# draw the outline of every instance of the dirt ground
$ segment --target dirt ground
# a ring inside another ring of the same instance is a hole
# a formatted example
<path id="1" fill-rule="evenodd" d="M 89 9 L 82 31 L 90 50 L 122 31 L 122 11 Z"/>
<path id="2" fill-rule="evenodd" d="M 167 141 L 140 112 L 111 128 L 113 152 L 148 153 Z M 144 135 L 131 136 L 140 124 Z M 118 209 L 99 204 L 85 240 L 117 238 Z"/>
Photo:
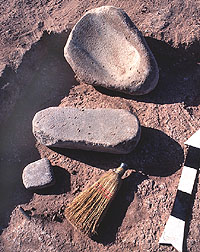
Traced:
<path id="1" fill-rule="evenodd" d="M 58 251 L 62 252 L 101 251 L 130 252 L 176 252 L 172 247 L 157 244 L 172 209 L 181 172 L 188 150 L 184 143 L 191 135 L 199 129 L 200 115 L 200 1 L 178 0 L 169 1 L 113 0 L 80 1 L 76 0 L 14 0 L 0 1 L 0 120 L 0 203 L 0 251 L 15 252 Z M 123 95 L 77 82 L 73 72 L 63 56 L 63 48 L 73 26 L 86 10 L 103 5 L 113 5 L 124 9 L 143 34 L 158 63 L 160 74 L 158 86 L 149 94 L 138 97 Z M 31 122 L 35 112 L 50 106 L 69 106 L 81 108 L 99 108 L 103 107 L 122 108 L 135 112 L 141 122 L 142 130 L 141 140 L 135 150 L 127 155 L 118 155 L 76 150 L 51 149 L 36 143 L 32 133 Z M 64 206 L 108 169 L 117 167 L 122 161 L 128 163 L 130 168 L 123 177 L 123 184 L 100 227 L 98 236 L 93 239 L 88 238 L 74 229 L 63 216 Z M 28 191 L 23 186 L 21 176 L 24 167 L 29 163 L 35 161 L 41 157 L 47 157 L 54 167 L 56 183 L 53 187 L 34 192 Z M 184 251 L 199 252 L 200 242 L 200 191 L 198 178 L 195 185 L 191 207 L 186 224 Z M 20 211 L 20 205 L 25 211 L 31 220 Z"/>

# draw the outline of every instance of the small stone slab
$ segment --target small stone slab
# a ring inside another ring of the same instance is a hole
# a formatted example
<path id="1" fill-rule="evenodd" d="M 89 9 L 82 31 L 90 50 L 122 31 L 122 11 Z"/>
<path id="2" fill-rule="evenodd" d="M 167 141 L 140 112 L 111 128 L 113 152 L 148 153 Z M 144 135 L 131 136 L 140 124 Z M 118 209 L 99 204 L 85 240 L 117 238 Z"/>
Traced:
<path id="1" fill-rule="evenodd" d="M 154 89 L 157 84 L 159 76 L 159 71 L 156 61 L 145 40 L 141 34 L 125 12 L 121 9 L 110 6 L 105 6 L 88 11 L 80 20 L 79 20 L 72 30 L 70 34 L 64 49 L 64 56 L 76 74 L 77 78 L 81 81 L 85 83 L 110 89 L 134 95 L 142 95 L 147 93 Z"/>
<path id="2" fill-rule="evenodd" d="M 54 178 L 53 170 L 49 160 L 46 158 L 44 158 L 29 164 L 24 168 L 22 176 L 23 183 L 26 189 L 39 189 L 43 188 L 48 187 L 54 184 L 55 181 Z"/>
<path id="3" fill-rule="evenodd" d="M 70 107 L 51 107 L 38 112 L 34 117 L 32 122 L 33 130 L 33 134 L 39 142 L 47 146 L 76 149 L 92 150 L 96 151 L 122 154 L 131 152 L 134 149 L 138 142 L 140 137 L 140 125 L 139 121 L 135 115 L 123 109 L 86 109 L 82 110 Z"/>

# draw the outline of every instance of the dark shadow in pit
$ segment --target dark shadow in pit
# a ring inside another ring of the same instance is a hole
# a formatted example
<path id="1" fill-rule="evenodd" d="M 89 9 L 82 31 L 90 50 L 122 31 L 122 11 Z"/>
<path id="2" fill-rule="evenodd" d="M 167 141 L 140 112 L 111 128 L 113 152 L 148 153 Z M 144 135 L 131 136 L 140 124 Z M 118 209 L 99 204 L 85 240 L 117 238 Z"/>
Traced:
<path id="1" fill-rule="evenodd" d="M 23 168 L 28 164 L 41 158 L 35 147 L 35 140 L 32 133 L 32 119 L 35 113 L 40 110 L 52 106 L 56 106 L 60 103 L 61 99 L 67 95 L 71 87 L 77 84 L 73 72 L 63 55 L 63 49 L 70 31 L 59 34 L 53 34 L 44 33 L 40 41 L 33 45 L 29 51 L 24 56 L 21 64 L 15 73 L 9 67 L 5 70 L 0 80 L 1 89 L 0 90 L 0 97 L 3 97 L 3 107 L 0 106 L 2 117 L 6 116 L 6 121 L 0 125 L 0 137 L 1 141 L 0 150 L 0 175 L 1 179 L 0 188 L 0 232 L 7 227 L 11 213 L 17 205 L 29 202 L 33 194 L 24 188 L 21 177 Z"/>
<path id="2" fill-rule="evenodd" d="M 161 131 L 154 129 L 150 128 L 142 127 L 142 131 L 141 138 L 137 146 L 131 153 L 124 155 L 104 153 L 80 150 L 65 149 L 55 148 L 51 148 L 55 151 L 63 155 L 82 162 L 90 165 L 96 167 L 107 170 L 115 167 L 119 166 L 122 161 L 128 164 L 128 166 L 137 171 L 143 172 L 144 174 L 154 176 L 160 176 L 162 177 L 169 176 L 177 171 L 182 166 L 184 159 L 184 155 L 183 150 L 179 144 L 174 140 Z"/>
<path id="3" fill-rule="evenodd" d="M 57 195 L 65 193 L 69 191 L 70 191 L 70 173 L 63 168 L 57 166 L 53 167 L 53 168 L 55 179 L 55 183 L 54 185 L 43 189 L 38 190 L 34 191 L 38 194 L 43 195 Z"/>
<path id="4" fill-rule="evenodd" d="M 182 48 L 176 49 L 164 42 L 150 37 L 145 37 L 146 40 L 157 61 L 159 69 L 159 80 L 158 84 L 154 90 L 149 93 L 145 95 L 139 96 L 133 96 L 110 90 L 100 87 L 95 87 L 98 91 L 104 94 L 111 96 L 117 96 L 132 100 L 150 103 L 161 104 L 170 104 L 179 103 L 183 102 L 186 108 L 192 106 L 198 106 L 200 103 L 200 64 L 198 64 L 200 61 L 200 55 L 199 51 L 200 43 L 199 41 L 194 42 L 192 46 L 187 49 Z"/>
<path id="5" fill-rule="evenodd" d="M 121 187 L 118 193 L 115 198 L 112 202 L 103 220 L 99 227 L 98 231 L 98 235 L 97 235 L 91 238 L 99 243 L 106 245 L 115 241 L 117 232 L 119 227 L 120 227 L 125 216 L 128 208 L 131 203 L 134 199 L 134 196 L 137 191 L 138 185 L 142 183 L 142 181 L 148 178 L 148 177 L 140 173 L 133 172 L 130 176 L 124 179 Z"/>

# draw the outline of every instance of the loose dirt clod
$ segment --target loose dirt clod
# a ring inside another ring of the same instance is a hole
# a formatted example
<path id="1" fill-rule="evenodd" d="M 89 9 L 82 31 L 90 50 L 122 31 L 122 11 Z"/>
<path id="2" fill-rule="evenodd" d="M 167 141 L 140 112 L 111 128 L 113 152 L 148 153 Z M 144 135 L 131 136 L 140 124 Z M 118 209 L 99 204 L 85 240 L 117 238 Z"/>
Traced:
<path id="1" fill-rule="evenodd" d="M 24 212 L 24 210 L 20 205 L 19 209 L 21 213 L 25 216 L 27 220 L 31 220 L 31 218 L 26 212 L 25 210 Z"/>

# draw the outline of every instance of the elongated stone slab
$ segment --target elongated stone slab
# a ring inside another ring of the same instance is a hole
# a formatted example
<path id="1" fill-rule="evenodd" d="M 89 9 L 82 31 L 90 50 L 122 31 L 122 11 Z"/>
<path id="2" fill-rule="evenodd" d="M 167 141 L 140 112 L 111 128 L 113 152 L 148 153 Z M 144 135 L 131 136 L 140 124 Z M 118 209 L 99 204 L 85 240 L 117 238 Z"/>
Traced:
<path id="1" fill-rule="evenodd" d="M 104 6 L 89 11 L 79 20 L 72 30 L 64 49 L 64 55 L 66 59 L 71 66 L 79 80 L 92 85 L 99 86 L 134 95 L 142 95 L 147 93 L 154 89 L 157 84 L 159 76 L 159 72 L 156 61 L 145 40 L 141 34 L 125 12 L 121 9 L 110 6 Z"/>
<path id="2" fill-rule="evenodd" d="M 123 109 L 89 109 L 81 110 L 76 108 L 68 107 L 63 108 L 59 107 L 51 107 L 38 112 L 34 117 L 32 122 L 33 130 L 33 134 L 39 142 L 47 146 L 66 148 L 90 150 L 122 154 L 131 152 L 134 149 L 138 142 L 140 137 L 140 125 L 139 121 L 135 115 Z"/>

